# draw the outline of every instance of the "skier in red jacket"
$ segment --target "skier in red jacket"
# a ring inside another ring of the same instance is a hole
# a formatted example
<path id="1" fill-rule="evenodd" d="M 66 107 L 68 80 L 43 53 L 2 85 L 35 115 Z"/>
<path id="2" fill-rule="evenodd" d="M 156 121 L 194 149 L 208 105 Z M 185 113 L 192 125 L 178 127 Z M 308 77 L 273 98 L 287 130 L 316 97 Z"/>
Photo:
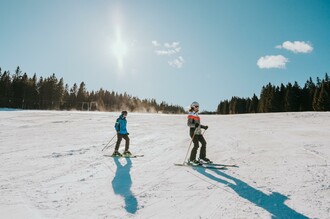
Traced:
<path id="1" fill-rule="evenodd" d="M 206 156 L 206 144 L 207 144 L 202 134 L 202 130 L 200 129 L 204 129 L 207 130 L 208 126 L 201 125 L 200 120 L 200 118 L 198 114 L 199 108 L 199 103 L 197 102 L 193 102 L 189 111 L 187 124 L 190 128 L 190 135 L 194 144 L 194 146 L 191 152 L 189 162 L 193 164 L 198 165 L 204 162 L 205 163 L 213 163 Z M 199 147 L 199 141 L 202 145 L 200 151 L 199 158 L 197 161 L 196 158 L 197 151 Z"/>

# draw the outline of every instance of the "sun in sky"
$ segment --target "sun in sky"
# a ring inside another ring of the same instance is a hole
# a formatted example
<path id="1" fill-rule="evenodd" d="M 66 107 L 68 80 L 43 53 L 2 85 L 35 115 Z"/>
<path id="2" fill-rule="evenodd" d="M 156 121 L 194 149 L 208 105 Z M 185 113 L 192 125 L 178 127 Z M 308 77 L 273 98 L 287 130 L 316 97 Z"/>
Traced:
<path id="1" fill-rule="evenodd" d="M 117 63 L 120 70 L 121 69 L 123 68 L 123 61 L 125 56 L 126 56 L 128 49 L 127 45 L 123 40 L 122 35 L 121 37 L 121 32 L 119 28 L 117 28 L 116 31 L 116 36 L 115 40 L 112 45 L 112 52 L 115 57 L 117 59 Z"/>

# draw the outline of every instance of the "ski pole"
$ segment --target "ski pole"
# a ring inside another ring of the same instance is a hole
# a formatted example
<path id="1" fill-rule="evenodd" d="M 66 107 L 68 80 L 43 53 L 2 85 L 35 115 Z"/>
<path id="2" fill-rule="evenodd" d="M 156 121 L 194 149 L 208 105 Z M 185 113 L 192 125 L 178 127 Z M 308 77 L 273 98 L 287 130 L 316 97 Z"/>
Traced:
<path id="1" fill-rule="evenodd" d="M 113 144 L 107 145 L 109 146 L 105 148 L 107 149 L 116 144 L 116 142 L 111 143 Z"/>
<path id="2" fill-rule="evenodd" d="M 111 139 L 105 146 L 102 150 L 102 151 L 107 148 L 107 147 L 114 138 L 116 135 L 116 133 Z"/>
<path id="3" fill-rule="evenodd" d="M 191 145 L 195 136 L 197 128 L 194 133 L 190 142 L 189 147 L 184 160 L 183 163 L 184 164 L 186 160 L 190 150 Z M 206 130 L 204 130 L 202 134 L 203 135 L 204 134 Z"/>

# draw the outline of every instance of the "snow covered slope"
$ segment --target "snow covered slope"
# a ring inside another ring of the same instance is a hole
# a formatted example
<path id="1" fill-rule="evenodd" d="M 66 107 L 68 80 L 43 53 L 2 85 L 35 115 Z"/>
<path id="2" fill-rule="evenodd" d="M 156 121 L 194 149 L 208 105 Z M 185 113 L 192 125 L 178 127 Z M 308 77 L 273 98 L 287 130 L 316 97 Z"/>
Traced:
<path id="1" fill-rule="evenodd" d="M 115 134 L 113 126 L 119 113 L 36 111 L 0 111 L 0 218 L 273 218 L 330 218 L 330 113 L 294 113 L 216 116 L 201 116 L 202 123 L 210 127 L 205 133 L 208 157 L 218 163 L 238 164 L 240 168 L 229 168 L 225 170 L 208 170 L 174 166 L 173 163 L 182 163 L 186 155 L 190 140 L 185 115 L 128 114 L 128 128 L 131 140 L 131 151 L 136 154 L 145 154 L 143 158 L 127 159 L 115 159 L 104 155 L 113 153 L 113 146 L 105 152 L 100 151 Z"/>

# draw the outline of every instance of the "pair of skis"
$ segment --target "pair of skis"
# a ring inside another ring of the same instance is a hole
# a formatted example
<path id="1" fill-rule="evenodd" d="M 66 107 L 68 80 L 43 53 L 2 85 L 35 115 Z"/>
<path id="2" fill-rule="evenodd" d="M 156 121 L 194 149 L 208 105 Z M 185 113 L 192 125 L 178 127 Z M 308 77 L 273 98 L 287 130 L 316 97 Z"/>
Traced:
<path id="1" fill-rule="evenodd" d="M 107 157 L 120 158 L 133 158 L 144 157 L 144 155 L 142 154 L 137 154 L 133 155 L 119 155 L 121 156 L 115 155 L 103 155 Z"/>
<path id="2" fill-rule="evenodd" d="M 182 163 L 177 163 L 173 164 L 176 166 L 180 166 L 196 168 L 216 169 L 220 170 L 224 170 L 228 168 L 229 167 L 233 167 L 238 168 L 238 165 L 234 164 L 229 164 L 211 163 L 202 163 L 198 165 L 199 164 L 193 164 L 186 162 Z M 120 155 L 122 156 L 114 155 L 103 155 L 107 157 L 120 158 L 133 158 L 144 157 L 144 155 L 142 154 L 137 154 L 133 155 Z"/>
<path id="3" fill-rule="evenodd" d="M 173 164 L 176 166 L 180 166 L 196 168 L 216 169 L 223 170 L 227 169 L 229 167 L 233 167 L 238 168 L 238 165 L 234 164 L 229 164 L 211 163 L 206 163 L 194 164 L 187 162 L 183 162 L 185 163 L 177 163 Z M 142 154 L 136 154 L 132 155 L 119 155 L 121 156 L 115 155 L 103 155 L 107 157 L 120 158 L 133 158 L 144 157 L 144 155 Z"/>
<path id="4" fill-rule="evenodd" d="M 186 162 L 182 163 L 176 163 L 173 165 L 178 166 L 182 166 L 195 168 L 199 168 L 214 169 L 224 170 L 228 168 L 229 167 L 239 167 L 235 164 L 228 164 L 212 163 L 205 163 L 197 164 L 193 164 Z"/>

